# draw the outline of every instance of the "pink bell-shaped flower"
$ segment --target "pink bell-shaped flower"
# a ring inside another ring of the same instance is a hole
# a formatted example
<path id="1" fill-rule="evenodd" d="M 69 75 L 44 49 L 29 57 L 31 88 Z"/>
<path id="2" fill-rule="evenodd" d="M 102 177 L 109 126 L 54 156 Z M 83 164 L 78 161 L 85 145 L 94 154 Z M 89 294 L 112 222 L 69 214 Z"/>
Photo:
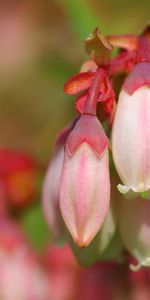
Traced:
<path id="1" fill-rule="evenodd" d="M 131 73 L 125 82 L 120 94 L 113 126 L 112 135 L 112 149 L 114 162 L 119 175 L 124 185 L 120 184 L 119 183 L 118 188 L 121 193 L 126 193 L 130 190 L 141 193 L 150 189 L 150 118 L 150 64 L 142 62 L 136 65 Z"/>
<path id="2" fill-rule="evenodd" d="M 108 153 L 108 140 L 103 129 L 96 116 L 84 114 L 81 117 L 70 134 L 67 140 L 60 187 L 60 207 L 62 215 L 67 227 L 78 246 L 83 247 L 88 246 L 96 234 L 100 229 L 103 223 L 109 208 L 110 192 L 109 166 Z"/>

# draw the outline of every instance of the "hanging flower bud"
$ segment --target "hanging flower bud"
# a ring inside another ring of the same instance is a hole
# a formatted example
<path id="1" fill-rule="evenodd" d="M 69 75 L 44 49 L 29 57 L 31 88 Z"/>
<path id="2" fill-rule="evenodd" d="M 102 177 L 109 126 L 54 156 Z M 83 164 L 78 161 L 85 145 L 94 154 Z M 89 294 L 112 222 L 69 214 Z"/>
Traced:
<path id="1" fill-rule="evenodd" d="M 120 200 L 118 210 L 119 214 L 119 227 L 122 239 L 129 252 L 138 260 L 138 266 L 132 266 L 132 270 L 138 270 L 142 266 L 150 266 L 150 210 L 150 201 L 146 199 L 139 198 L 137 199 L 131 199 L 133 200 L 124 199 Z"/>
<path id="2" fill-rule="evenodd" d="M 95 115 L 82 115 L 67 139 L 65 154 L 60 187 L 60 207 L 63 218 L 74 240 L 78 246 L 83 247 L 89 245 L 91 241 L 100 229 L 103 223 L 109 208 L 110 189 L 109 174 L 108 149 L 108 141 L 104 131 Z"/>
<path id="3" fill-rule="evenodd" d="M 114 162 L 119 175 L 124 185 L 119 184 L 118 188 L 121 193 L 127 193 L 130 189 L 135 192 L 141 192 L 149 190 L 150 186 L 150 138 L 149 140 L 150 132 L 150 64 L 145 62 L 136 65 L 124 84 L 123 88 L 120 94 L 112 132 L 112 147 Z"/>
<path id="4" fill-rule="evenodd" d="M 58 137 L 56 141 L 56 148 L 54 154 L 47 171 L 43 186 L 43 196 L 42 194 L 43 202 L 43 208 L 46 219 L 49 226 L 52 231 L 52 232 L 56 238 L 65 236 L 64 235 L 64 226 L 59 206 L 59 191 L 60 181 L 63 163 L 64 157 L 64 144 L 68 136 L 68 135 L 74 126 L 74 125 L 76 121 L 75 119 L 71 124 L 62 130 Z"/>
<path id="5" fill-rule="evenodd" d="M 59 196 L 59 187 L 62 168 L 64 156 L 64 147 L 62 147 L 58 150 L 57 150 L 51 162 L 49 167 L 44 181 L 43 190 L 43 207 L 45 216 L 51 230 L 55 237 L 61 236 L 63 233 L 63 228 L 64 228 L 58 202 Z"/>

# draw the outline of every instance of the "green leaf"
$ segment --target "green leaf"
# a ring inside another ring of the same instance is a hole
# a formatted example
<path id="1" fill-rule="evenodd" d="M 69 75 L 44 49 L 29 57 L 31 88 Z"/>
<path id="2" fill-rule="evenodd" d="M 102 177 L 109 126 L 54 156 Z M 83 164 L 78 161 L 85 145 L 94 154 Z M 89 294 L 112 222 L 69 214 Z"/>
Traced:
<path id="1" fill-rule="evenodd" d="M 148 199 L 149 197 L 148 192 L 146 190 L 145 192 L 141 192 L 140 194 L 142 199 Z"/>
<path id="2" fill-rule="evenodd" d="M 32 246 L 38 250 L 41 250 L 46 247 L 46 246 L 51 240 L 51 235 L 47 225 L 44 218 L 43 214 L 42 209 L 39 204 L 38 206 L 35 206 L 31 209 L 25 212 L 22 217 L 21 222 L 22 227 L 28 239 Z"/>

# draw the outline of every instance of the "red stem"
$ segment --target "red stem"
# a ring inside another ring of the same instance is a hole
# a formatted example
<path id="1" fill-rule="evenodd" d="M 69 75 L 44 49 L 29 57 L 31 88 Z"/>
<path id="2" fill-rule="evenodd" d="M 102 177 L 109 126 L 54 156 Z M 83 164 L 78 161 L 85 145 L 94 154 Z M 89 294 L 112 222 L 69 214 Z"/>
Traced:
<path id="1" fill-rule="evenodd" d="M 93 80 L 93 84 L 91 86 L 89 90 L 89 93 L 87 101 L 83 114 L 96 115 L 96 111 L 97 103 L 100 91 L 100 86 L 102 82 L 104 79 L 104 71 L 103 69 L 98 67 L 96 71 L 95 76 Z"/>

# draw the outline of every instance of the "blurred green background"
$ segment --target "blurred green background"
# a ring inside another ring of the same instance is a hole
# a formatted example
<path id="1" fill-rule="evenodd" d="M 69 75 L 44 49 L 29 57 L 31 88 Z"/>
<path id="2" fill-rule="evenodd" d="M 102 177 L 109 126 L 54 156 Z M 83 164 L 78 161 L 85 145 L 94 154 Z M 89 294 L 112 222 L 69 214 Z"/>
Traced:
<path id="1" fill-rule="evenodd" d="M 1 147 L 5 147 L 13 149 L 18 149 L 33 155 L 46 167 L 52 152 L 52 146 L 58 131 L 65 126 L 75 113 L 73 97 L 66 96 L 63 92 L 63 85 L 67 78 L 77 72 L 78 72 L 80 65 L 87 57 L 84 52 L 83 41 L 97 25 L 104 34 L 137 33 L 142 29 L 149 20 L 150 8 L 150 1 L 107 0 L 19 0 L 1 0 L 0 5 L 0 112 L 0 141 Z M 36 245 L 40 244 L 39 240 L 42 239 L 41 244 L 44 243 L 44 235 L 48 236 L 42 216 L 40 204 L 25 214 L 23 221 L 23 225 Z"/>

